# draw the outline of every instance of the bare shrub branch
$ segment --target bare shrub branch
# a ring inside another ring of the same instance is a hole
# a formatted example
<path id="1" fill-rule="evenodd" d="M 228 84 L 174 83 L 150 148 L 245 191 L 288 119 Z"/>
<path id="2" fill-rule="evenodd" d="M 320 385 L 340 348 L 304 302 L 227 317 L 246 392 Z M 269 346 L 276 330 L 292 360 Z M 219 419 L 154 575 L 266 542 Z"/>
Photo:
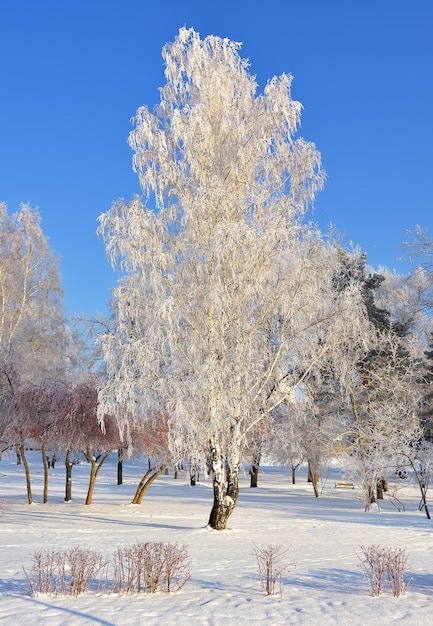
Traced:
<path id="1" fill-rule="evenodd" d="M 293 562 L 285 563 L 282 558 L 287 554 L 288 549 L 283 550 L 281 545 L 274 545 L 270 544 L 266 546 L 258 546 L 254 544 L 253 549 L 253 554 L 256 558 L 258 563 L 261 589 L 269 595 L 274 595 L 276 592 L 282 594 L 282 575 L 297 564 Z"/>
<path id="2" fill-rule="evenodd" d="M 159 591 L 179 591 L 191 577 L 189 557 L 185 546 L 175 543 L 149 542 L 123 547 L 118 547 L 114 556 L 114 589 L 120 593 L 155 593 Z"/>
<path id="3" fill-rule="evenodd" d="M 382 547 L 378 545 L 372 545 L 365 547 L 361 545 L 362 555 L 357 554 L 360 564 L 361 569 L 367 581 L 371 594 L 376 597 L 380 595 L 383 590 L 383 585 L 384 581 L 388 583 L 395 598 L 400 597 L 404 594 L 406 586 L 404 580 L 404 576 L 407 564 L 407 556 L 403 548 Z"/>
<path id="4" fill-rule="evenodd" d="M 76 546 L 68 550 L 56 551 L 48 549 L 34 552 L 31 568 L 28 572 L 23 568 L 28 581 L 32 595 L 46 594 L 51 595 L 66 595 L 77 596 L 90 590 L 92 583 L 96 581 L 97 574 L 106 567 L 108 563 L 101 552 Z"/>

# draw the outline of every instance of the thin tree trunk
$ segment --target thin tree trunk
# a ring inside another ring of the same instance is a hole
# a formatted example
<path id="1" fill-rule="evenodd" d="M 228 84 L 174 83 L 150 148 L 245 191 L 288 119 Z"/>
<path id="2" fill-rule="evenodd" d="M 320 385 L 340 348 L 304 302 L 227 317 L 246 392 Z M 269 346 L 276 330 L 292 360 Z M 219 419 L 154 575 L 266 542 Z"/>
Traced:
<path id="1" fill-rule="evenodd" d="M 122 485 L 123 483 L 123 448 L 119 448 L 118 450 L 117 469 L 117 485 Z"/>
<path id="2" fill-rule="evenodd" d="M 409 456 L 409 462 L 413 470 L 419 486 L 421 494 L 421 504 L 419 510 L 425 509 L 427 519 L 431 519 L 430 513 L 428 508 L 426 496 L 428 486 L 418 471 L 414 463 Z"/>
<path id="3" fill-rule="evenodd" d="M 293 464 L 291 467 L 292 483 L 294 486 L 296 483 L 296 468 Z"/>
<path id="4" fill-rule="evenodd" d="M 362 489 L 364 496 L 364 500 L 365 512 L 370 512 L 371 504 L 376 503 L 376 492 L 377 488 L 372 484 L 366 483 L 362 485 Z"/>
<path id="5" fill-rule="evenodd" d="M 43 504 L 47 503 L 48 499 L 48 460 L 46 454 L 46 447 L 45 442 L 42 442 L 41 447 L 41 451 L 43 466 L 44 485 L 43 488 Z"/>
<path id="6" fill-rule="evenodd" d="M 195 486 L 199 479 L 199 474 L 197 464 L 193 461 L 191 459 L 190 464 L 190 486 Z"/>
<path id="7" fill-rule="evenodd" d="M 255 452 L 253 456 L 252 463 L 249 471 L 250 477 L 250 488 L 258 488 L 258 479 L 259 471 L 261 456 L 261 452 Z"/>
<path id="8" fill-rule="evenodd" d="M 27 491 L 28 503 L 32 505 L 33 501 L 31 487 L 30 471 L 29 468 L 25 452 L 25 446 L 23 442 L 19 447 L 20 456 L 22 460 L 25 470 Z"/>
<path id="9" fill-rule="evenodd" d="M 108 452 L 102 455 L 99 464 L 97 463 L 96 459 L 90 450 L 87 450 L 86 455 L 91 465 L 89 484 L 85 505 L 90 505 L 92 502 L 94 488 L 96 481 L 98 475 L 104 463 L 109 456 Z"/>
<path id="10" fill-rule="evenodd" d="M 141 480 L 137 488 L 136 492 L 132 501 L 132 504 L 141 504 L 144 496 L 148 489 L 151 485 L 169 465 L 165 464 L 159 467 L 158 469 L 154 468 L 149 469 L 145 474 Z"/>
<path id="11" fill-rule="evenodd" d="M 320 476 L 320 471 L 315 466 L 313 462 L 309 461 L 308 462 L 308 482 L 311 482 L 313 487 L 314 494 L 316 498 L 319 497 L 319 488 L 318 488 Z"/>
<path id="12" fill-rule="evenodd" d="M 65 494 L 65 501 L 69 503 L 72 499 L 72 469 L 73 465 L 71 459 L 71 451 L 67 449 L 65 460 L 66 475 Z"/>

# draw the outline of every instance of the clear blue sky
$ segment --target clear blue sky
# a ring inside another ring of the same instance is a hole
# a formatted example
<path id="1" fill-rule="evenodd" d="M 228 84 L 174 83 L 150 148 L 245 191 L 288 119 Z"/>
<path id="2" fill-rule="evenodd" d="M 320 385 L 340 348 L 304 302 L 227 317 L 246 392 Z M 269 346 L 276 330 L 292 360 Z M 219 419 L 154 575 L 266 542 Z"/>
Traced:
<path id="1" fill-rule="evenodd" d="M 287 72 L 294 75 L 292 95 L 304 105 L 301 134 L 318 145 L 328 176 L 326 190 L 319 195 L 314 216 L 324 230 L 331 222 L 368 255 L 368 263 L 405 271 L 397 261 L 406 232 L 418 224 L 433 232 L 433 0 L 269 0 L 262 2 L 251 0 L 168 0 L 161 2 L 143 0 L 4 0 L 0 6 L 0 198 L 13 212 L 23 200 L 39 207 L 45 232 L 55 253 L 60 257 L 67 312 L 92 315 L 105 309 L 115 277 L 106 259 L 102 241 L 96 237 L 97 216 L 121 196 L 129 200 L 139 190 L 137 177 L 131 170 L 131 152 L 127 144 L 131 118 L 140 105 L 155 106 L 164 81 L 161 47 L 175 38 L 181 25 L 191 26 L 203 36 L 213 34 L 243 42 L 242 56 L 248 57 L 261 89 L 272 76 Z"/>

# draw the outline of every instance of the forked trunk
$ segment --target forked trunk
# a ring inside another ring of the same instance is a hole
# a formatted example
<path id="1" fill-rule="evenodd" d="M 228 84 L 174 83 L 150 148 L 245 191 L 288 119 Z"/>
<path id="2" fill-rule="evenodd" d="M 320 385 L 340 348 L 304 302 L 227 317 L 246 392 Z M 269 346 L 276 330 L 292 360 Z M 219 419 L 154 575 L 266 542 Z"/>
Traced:
<path id="1" fill-rule="evenodd" d="M 96 481 L 98 475 L 100 471 L 103 464 L 108 457 L 108 453 L 103 454 L 98 464 L 96 459 L 90 450 L 87 450 L 86 455 L 91 465 L 91 470 L 90 472 L 89 485 L 85 504 L 89 506 L 92 502 L 94 488 Z"/>
<path id="2" fill-rule="evenodd" d="M 210 515 L 208 525 L 215 530 L 222 530 L 226 529 L 228 520 L 236 505 L 239 493 L 239 480 L 240 450 L 236 448 L 232 453 L 231 458 L 226 461 L 221 458 L 220 448 L 218 444 L 213 444 L 212 449 L 213 487 L 214 498 L 213 505 Z"/>
<path id="3" fill-rule="evenodd" d="M 157 469 L 156 467 L 148 470 L 141 480 L 138 486 L 135 494 L 131 504 L 141 504 L 144 496 L 146 492 L 150 486 L 160 475 L 169 465 L 162 465 Z"/>
<path id="4" fill-rule="evenodd" d="M 19 447 L 20 456 L 22 460 L 25 470 L 27 491 L 28 503 L 32 505 L 33 501 L 31 487 L 30 471 L 25 453 L 25 446 L 23 442 Z"/>

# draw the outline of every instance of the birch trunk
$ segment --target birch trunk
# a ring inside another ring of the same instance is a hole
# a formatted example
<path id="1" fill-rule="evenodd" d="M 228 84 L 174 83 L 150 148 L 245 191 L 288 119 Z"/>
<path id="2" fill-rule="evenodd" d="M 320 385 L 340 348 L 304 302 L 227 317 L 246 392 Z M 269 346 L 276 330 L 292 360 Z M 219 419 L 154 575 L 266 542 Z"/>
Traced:
<path id="1" fill-rule="evenodd" d="M 222 530 L 226 529 L 228 520 L 236 505 L 239 494 L 239 480 L 240 450 L 237 445 L 232 451 L 229 458 L 225 460 L 221 457 L 220 447 L 217 443 L 213 443 L 212 448 L 213 490 L 214 497 L 213 506 L 210 515 L 208 525 L 215 530 Z"/>

